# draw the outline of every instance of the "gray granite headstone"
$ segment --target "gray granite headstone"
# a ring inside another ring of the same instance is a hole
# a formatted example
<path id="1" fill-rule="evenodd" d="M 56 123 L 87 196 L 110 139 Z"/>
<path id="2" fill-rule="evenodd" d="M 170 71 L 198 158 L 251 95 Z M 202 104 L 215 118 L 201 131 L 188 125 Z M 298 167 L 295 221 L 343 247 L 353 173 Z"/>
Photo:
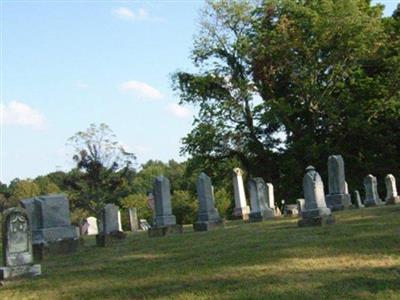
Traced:
<path id="1" fill-rule="evenodd" d="M 193 225 L 195 231 L 206 231 L 217 227 L 223 225 L 223 221 L 215 207 L 215 203 L 212 185 L 211 180 L 205 173 L 201 173 L 198 178 L 197 183 L 197 191 L 199 203 L 199 209 L 198 213 L 197 220 Z"/>
<path id="2" fill-rule="evenodd" d="M 3 267 L 0 267 L 0 280 L 5 280 L 20 276 L 24 276 L 29 275 L 33 276 L 41 274 L 41 265 L 33 265 L 33 258 L 32 235 L 28 216 L 25 210 L 20 208 L 10 208 L 3 212 L 2 221 L 2 235 L 3 257 Z"/>
<path id="3" fill-rule="evenodd" d="M 355 201 L 355 206 L 358 208 L 362 208 L 365 206 L 362 203 L 359 191 L 357 190 L 354 191 Z"/>
<path id="4" fill-rule="evenodd" d="M 326 206 L 324 188 L 322 180 L 320 176 L 313 166 L 306 167 L 306 173 L 303 179 L 303 189 L 305 202 L 305 206 L 301 213 L 302 218 L 298 223 L 299 226 L 310 226 L 330 224 L 334 223 L 334 219 L 332 215 L 331 210 Z"/>
<path id="5" fill-rule="evenodd" d="M 377 179 L 373 175 L 369 174 L 364 179 L 365 196 L 364 205 L 366 207 L 376 206 L 382 204 L 382 202 L 379 197 L 378 192 Z"/>
<path id="6" fill-rule="evenodd" d="M 70 220 L 69 200 L 63 195 L 53 195 L 49 196 L 40 196 L 28 199 L 24 199 L 20 201 L 22 207 L 26 210 L 31 222 L 34 249 L 36 253 L 40 252 L 42 257 L 42 251 L 46 247 L 48 253 L 55 252 L 61 253 L 62 252 L 66 253 L 75 251 L 79 245 L 78 234 L 76 227 L 71 225 Z M 57 247 L 60 243 L 63 247 Z"/>
<path id="7" fill-rule="evenodd" d="M 275 211 L 267 205 L 268 197 L 266 184 L 262 178 L 254 178 L 249 180 L 248 185 L 249 192 L 250 196 L 251 212 L 249 216 L 250 222 L 254 222 L 261 221 L 267 219 L 271 219 L 275 217 Z"/>
<path id="8" fill-rule="evenodd" d="M 111 233 L 120 232 L 119 220 L 118 216 L 119 212 L 119 207 L 114 204 L 110 203 L 105 205 L 103 209 L 103 213 L 102 218 L 100 221 L 99 230 L 101 233 L 109 234 Z"/>
<path id="9" fill-rule="evenodd" d="M 399 204 L 400 202 L 400 198 L 398 194 L 396 185 L 396 181 L 395 177 L 391 174 L 388 174 L 385 178 L 386 190 L 387 192 L 386 196 L 385 201 L 387 205 L 394 204 Z"/>
<path id="10" fill-rule="evenodd" d="M 235 168 L 233 171 L 233 183 L 234 191 L 235 207 L 233 211 L 233 218 L 247 220 L 249 217 L 250 209 L 246 202 L 246 197 L 243 182 L 243 171 L 239 168 Z"/>
<path id="11" fill-rule="evenodd" d="M 129 208 L 128 210 L 129 214 L 129 218 L 130 222 L 131 231 L 135 232 L 139 230 L 139 225 L 137 213 L 137 208 Z"/>
<path id="12" fill-rule="evenodd" d="M 329 190 L 329 194 L 326 197 L 326 203 L 329 208 L 334 211 L 349 208 L 351 207 L 351 196 L 347 190 L 345 178 L 345 172 L 344 161 L 341 155 L 331 155 L 328 159 Z"/>

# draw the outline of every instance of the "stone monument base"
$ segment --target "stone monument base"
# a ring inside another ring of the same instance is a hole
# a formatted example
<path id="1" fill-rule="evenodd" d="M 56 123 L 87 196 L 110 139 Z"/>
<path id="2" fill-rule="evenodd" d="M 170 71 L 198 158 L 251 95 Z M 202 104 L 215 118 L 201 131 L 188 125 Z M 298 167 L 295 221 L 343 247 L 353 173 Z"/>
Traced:
<path id="1" fill-rule="evenodd" d="M 120 231 L 115 231 L 108 234 L 106 234 L 100 233 L 96 235 L 96 245 L 100 247 L 105 247 L 113 244 L 114 242 L 122 240 L 126 238 L 126 234 L 124 232 Z"/>
<path id="2" fill-rule="evenodd" d="M 249 206 L 244 206 L 246 207 L 234 208 L 232 215 L 233 219 L 237 220 L 239 219 L 248 220 L 249 218 L 250 210 Z"/>
<path id="3" fill-rule="evenodd" d="M 299 214 L 299 212 L 297 204 L 295 205 L 286 205 L 284 209 L 284 215 L 285 217 L 289 217 L 298 216 Z"/>
<path id="4" fill-rule="evenodd" d="M 252 222 L 259 222 L 270 219 L 274 219 L 275 217 L 275 213 L 272 209 L 268 209 L 268 210 L 257 212 L 250 213 L 249 217 L 249 221 Z"/>
<path id="5" fill-rule="evenodd" d="M 181 225 L 168 225 L 170 226 L 152 227 L 148 230 L 148 236 L 151 237 L 159 237 L 169 235 L 178 234 L 182 234 L 183 232 L 183 226 Z"/>
<path id="6" fill-rule="evenodd" d="M 26 265 L 11 267 L 0 267 L 0 280 L 8 280 L 16 277 L 29 276 L 36 276 L 41 275 L 41 266 L 40 264 L 37 264 L 33 265 Z"/>
<path id="7" fill-rule="evenodd" d="M 377 203 L 373 201 L 369 202 L 364 200 L 364 207 L 374 207 L 379 206 L 383 204 L 384 204 L 381 200 L 377 201 L 379 202 Z"/>
<path id="8" fill-rule="evenodd" d="M 298 225 L 299 227 L 316 226 L 320 226 L 334 224 L 335 222 L 334 216 L 332 215 L 324 215 L 320 216 L 311 218 L 304 218 L 298 221 Z"/>
<path id="9" fill-rule="evenodd" d="M 47 258 L 48 256 L 57 255 L 69 254 L 77 251 L 81 242 L 79 238 L 75 238 L 71 239 L 68 239 L 57 241 L 48 242 L 36 244 L 33 244 L 33 255 L 35 261 L 41 261 Z"/>
<path id="10" fill-rule="evenodd" d="M 394 197 L 393 197 L 386 199 L 385 203 L 387 204 L 385 205 L 389 205 L 400 204 L 400 196 L 396 196 Z"/>
<path id="11" fill-rule="evenodd" d="M 326 195 L 326 203 L 327 207 L 331 209 L 332 211 L 336 211 L 351 208 L 352 206 L 351 199 L 351 195 L 349 194 L 330 194 Z"/>
<path id="12" fill-rule="evenodd" d="M 193 224 L 193 227 L 194 231 L 208 231 L 213 230 L 218 228 L 222 228 L 224 227 L 224 223 L 222 219 L 214 221 L 200 221 Z"/>

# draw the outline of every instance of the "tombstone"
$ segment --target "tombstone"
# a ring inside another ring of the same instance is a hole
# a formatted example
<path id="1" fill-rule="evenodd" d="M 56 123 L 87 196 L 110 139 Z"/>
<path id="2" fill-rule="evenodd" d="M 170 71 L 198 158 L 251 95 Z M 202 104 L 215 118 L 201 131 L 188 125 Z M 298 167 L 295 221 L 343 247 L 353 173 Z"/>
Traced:
<path id="1" fill-rule="evenodd" d="M 234 169 L 233 170 L 233 183 L 234 191 L 235 207 L 232 215 L 234 219 L 239 219 L 248 220 L 250 211 L 250 209 L 246 202 L 246 199 L 242 175 L 243 177 L 243 172 L 240 168 L 236 168 Z"/>
<path id="2" fill-rule="evenodd" d="M 199 208 L 197 220 L 193 225 L 194 231 L 206 231 L 217 228 L 223 226 L 223 219 L 219 215 L 218 211 L 215 207 L 215 202 L 211 180 L 205 173 L 201 173 L 198 178 L 197 183 L 197 191 L 199 203 Z"/>
<path id="3" fill-rule="evenodd" d="M 305 203 L 304 209 L 302 210 L 301 215 L 302 219 L 297 222 L 300 227 L 305 226 L 317 226 L 334 223 L 334 218 L 332 214 L 330 209 L 326 206 L 324 188 L 322 180 L 320 176 L 313 166 L 306 167 L 306 173 L 303 179 L 303 188 Z"/>
<path id="4" fill-rule="evenodd" d="M 284 207 L 284 215 L 287 216 L 298 216 L 299 214 L 298 205 L 296 204 L 286 204 Z"/>
<path id="5" fill-rule="evenodd" d="M 122 232 L 123 231 L 122 227 L 122 223 L 121 214 L 120 210 L 118 210 L 118 230 Z"/>
<path id="6" fill-rule="evenodd" d="M 115 241 L 120 240 L 125 238 L 127 236 L 120 230 L 119 215 L 119 208 L 114 204 L 110 203 L 105 205 L 101 212 L 101 216 L 98 220 L 98 233 L 96 236 L 96 242 L 98 246 L 103 247 L 110 245 Z"/>
<path id="7" fill-rule="evenodd" d="M 268 207 L 267 203 L 268 199 L 267 190 L 266 184 L 262 178 L 254 178 L 249 180 L 248 186 L 250 197 L 251 211 L 249 217 L 250 222 L 257 222 L 262 221 L 268 219 L 272 219 L 275 217 L 275 213 L 273 209 Z"/>
<path id="8" fill-rule="evenodd" d="M 0 267 L 0 280 L 6 280 L 21 276 L 36 276 L 41 274 L 41 265 L 32 263 L 34 262 L 32 242 L 32 234 L 28 214 L 23 208 L 11 208 L 4 211 L 2 217 L 2 237 L 3 267 Z"/>
<path id="9" fill-rule="evenodd" d="M 155 217 L 153 222 L 153 226 L 148 231 L 149 237 L 164 236 L 168 234 L 182 233 L 182 226 L 176 224 L 176 217 L 172 213 L 171 201 L 170 184 L 169 179 L 163 176 L 158 176 L 154 181 L 153 186 L 153 190 L 155 209 Z"/>
<path id="10" fill-rule="evenodd" d="M 297 206 L 297 208 L 300 215 L 303 210 L 304 210 L 305 206 L 305 200 L 301 198 L 296 200 Z"/>
<path id="11" fill-rule="evenodd" d="M 354 191 L 355 201 L 355 206 L 358 208 L 362 208 L 365 206 L 362 203 L 359 191 L 357 190 Z"/>
<path id="12" fill-rule="evenodd" d="M 150 229 L 151 227 L 149 223 L 148 223 L 146 219 L 140 219 L 139 221 L 139 225 L 142 230 L 146 231 Z"/>
<path id="13" fill-rule="evenodd" d="M 385 202 L 387 205 L 394 204 L 399 204 L 400 202 L 400 198 L 398 195 L 395 178 L 392 174 L 388 174 L 385 178 L 386 189 L 387 193 L 386 195 Z"/>
<path id="14" fill-rule="evenodd" d="M 28 199 L 24 199 L 20 201 L 21 205 L 26 211 L 31 223 L 33 247 L 33 252 L 36 259 L 41 260 L 50 254 L 61 254 L 70 253 L 76 251 L 79 245 L 79 238 L 75 226 L 71 226 L 70 219 L 69 200 L 63 195 L 51 195 L 49 196 L 40 196 Z"/>
<path id="15" fill-rule="evenodd" d="M 139 231 L 139 226 L 137 212 L 137 208 L 129 208 L 128 210 L 129 214 L 130 226 L 132 232 L 136 232 Z"/>
<path id="16" fill-rule="evenodd" d="M 376 206 L 382 204 L 382 202 L 379 197 L 378 192 L 377 183 L 377 179 L 373 175 L 369 174 L 364 179 L 365 196 L 364 205 L 366 207 Z"/>
<path id="17" fill-rule="evenodd" d="M 85 234 L 90 235 L 97 235 L 98 233 L 98 229 L 97 218 L 93 217 L 88 217 L 87 219 L 86 217 L 85 223 L 89 225 L 88 226 Z"/>
<path id="18" fill-rule="evenodd" d="M 329 193 L 326 197 L 326 202 L 327 206 L 333 211 L 351 208 L 351 196 L 346 189 L 345 172 L 344 163 L 343 159 L 341 155 L 332 155 L 328 157 Z"/>

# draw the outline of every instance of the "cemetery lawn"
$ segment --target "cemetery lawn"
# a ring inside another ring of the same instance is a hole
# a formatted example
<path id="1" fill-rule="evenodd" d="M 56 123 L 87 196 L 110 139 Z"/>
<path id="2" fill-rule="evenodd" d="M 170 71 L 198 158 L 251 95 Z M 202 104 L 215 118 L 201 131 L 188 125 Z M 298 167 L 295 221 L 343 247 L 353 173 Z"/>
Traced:
<path id="1" fill-rule="evenodd" d="M 129 234 L 126 240 L 107 248 L 95 247 L 94 237 L 86 237 L 84 246 L 74 255 L 53 257 L 42 263 L 43 276 L 31 279 L 22 279 L 7 283 L 0 287 L 0 299 L 190 299 L 400 299 L 400 206 L 392 206 L 339 212 L 335 214 L 337 224 L 325 227 L 297 228 L 297 218 L 284 218 L 260 223 L 244 224 L 239 221 L 227 222 L 225 229 L 204 233 L 194 233 L 188 225 L 183 235 L 158 238 L 148 238 L 146 233 Z"/>

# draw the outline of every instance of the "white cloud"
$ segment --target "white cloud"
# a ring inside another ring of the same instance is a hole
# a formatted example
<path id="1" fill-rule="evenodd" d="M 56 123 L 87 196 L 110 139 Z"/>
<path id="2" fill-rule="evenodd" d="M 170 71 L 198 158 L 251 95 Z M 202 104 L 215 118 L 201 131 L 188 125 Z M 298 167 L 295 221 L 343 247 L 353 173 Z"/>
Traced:
<path id="1" fill-rule="evenodd" d="M 168 106 L 168 111 L 173 115 L 176 117 L 186 119 L 186 118 L 190 118 L 193 114 L 191 110 L 176 103 L 170 103 Z"/>
<path id="2" fill-rule="evenodd" d="M 133 80 L 122 83 L 119 87 L 122 92 L 131 92 L 136 96 L 142 99 L 146 99 L 159 100 L 164 98 L 164 97 L 160 91 L 159 91 L 155 88 L 143 82 Z"/>
<path id="3" fill-rule="evenodd" d="M 0 105 L 0 110 L 2 114 L 2 118 L 1 123 L 7 125 L 13 125 L 30 126 L 36 129 L 44 129 L 45 125 L 45 119 L 43 115 L 37 110 L 24 103 L 14 100 L 5 105 Z"/>
<path id="4" fill-rule="evenodd" d="M 117 17 L 121 19 L 136 21 L 161 21 L 162 19 L 158 17 L 151 16 L 144 8 L 139 8 L 135 10 L 125 7 L 120 7 L 112 10 L 112 13 Z"/>

